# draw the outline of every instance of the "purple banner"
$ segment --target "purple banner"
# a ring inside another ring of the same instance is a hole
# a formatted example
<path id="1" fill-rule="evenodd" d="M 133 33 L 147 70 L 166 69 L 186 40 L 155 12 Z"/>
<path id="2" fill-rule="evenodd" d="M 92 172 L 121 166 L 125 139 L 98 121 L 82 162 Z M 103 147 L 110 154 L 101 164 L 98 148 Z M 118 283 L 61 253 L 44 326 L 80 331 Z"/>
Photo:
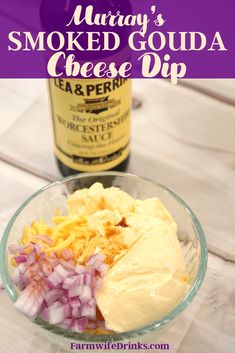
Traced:
<path id="1" fill-rule="evenodd" d="M 9 0 L 0 4 L 0 49 L 1 55 L 0 78 L 41 78 L 50 77 L 61 78 L 65 77 L 74 78 L 113 78 L 117 77 L 156 78 L 168 78 L 175 84 L 179 78 L 235 78 L 235 61 L 234 21 L 235 5 L 234 0 L 215 1 L 161 0 L 128 1 L 112 0 Z"/>

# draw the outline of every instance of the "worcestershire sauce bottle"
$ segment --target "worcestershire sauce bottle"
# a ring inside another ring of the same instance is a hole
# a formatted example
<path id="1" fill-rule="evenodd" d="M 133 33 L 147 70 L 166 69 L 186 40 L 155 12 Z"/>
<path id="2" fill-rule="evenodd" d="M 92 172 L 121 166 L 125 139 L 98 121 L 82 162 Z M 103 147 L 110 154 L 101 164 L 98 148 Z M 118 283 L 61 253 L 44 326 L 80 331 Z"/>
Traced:
<path id="1" fill-rule="evenodd" d="M 130 128 L 131 106 L 131 81 L 126 79 L 119 78 L 117 79 L 70 79 L 50 79 L 49 82 L 53 124 L 54 130 L 55 154 L 60 171 L 66 176 L 80 172 L 88 172 L 108 170 L 118 170 L 125 171 L 128 163 L 130 148 Z"/>
<path id="2" fill-rule="evenodd" d="M 75 174 L 82 172 L 92 172 L 110 170 L 114 170 L 125 171 L 128 164 L 130 149 L 131 109 L 132 94 L 131 87 L 131 80 L 123 78 L 107 79 L 78 79 L 56 78 L 54 79 L 49 79 L 49 87 L 51 106 L 54 135 L 55 155 L 59 169 L 64 176 Z M 50 25 L 50 13 L 57 22 L 61 21 L 65 22 L 63 8 L 68 12 L 68 7 L 71 7 L 70 17 L 75 7 L 76 1 L 70 0 L 42 0 L 41 7 L 41 18 L 45 29 L 55 31 L 55 26 Z M 118 0 L 105 0 L 103 7 L 103 13 L 106 13 L 110 10 L 114 14 L 118 11 L 124 12 Z M 95 5 L 101 1 L 91 0 L 89 1 L 80 1 L 79 4 L 86 5 L 93 4 L 96 11 Z M 66 31 L 81 31 L 81 25 L 78 27 L 67 27 Z M 92 26 L 90 31 L 100 31 L 105 30 L 100 26 Z M 126 36 L 125 29 L 121 28 L 119 36 Z M 131 13 L 130 6 L 125 6 L 125 11 Z M 85 53 L 78 53 L 78 58 Z M 97 12 L 101 12 L 99 4 Z M 89 52 L 90 59 L 93 54 Z M 59 22 L 57 28 L 61 28 Z"/>

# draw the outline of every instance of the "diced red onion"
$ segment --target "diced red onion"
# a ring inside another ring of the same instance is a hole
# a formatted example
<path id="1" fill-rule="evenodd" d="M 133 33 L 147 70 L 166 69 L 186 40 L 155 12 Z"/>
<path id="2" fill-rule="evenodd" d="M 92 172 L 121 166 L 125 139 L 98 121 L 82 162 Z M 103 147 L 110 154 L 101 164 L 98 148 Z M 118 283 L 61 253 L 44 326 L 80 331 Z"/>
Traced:
<path id="1" fill-rule="evenodd" d="M 90 305 L 96 306 L 96 302 L 94 298 L 92 298 L 86 303 Z"/>
<path id="2" fill-rule="evenodd" d="M 77 295 L 77 297 L 74 297 L 70 299 L 70 303 L 72 307 L 81 307 L 81 304 L 80 299 Z"/>
<path id="3" fill-rule="evenodd" d="M 63 277 L 56 271 L 52 272 L 48 277 L 48 281 L 52 284 L 52 286 L 56 287 L 57 286 L 61 283 L 63 282 Z"/>
<path id="4" fill-rule="evenodd" d="M 20 272 L 18 267 L 16 267 L 12 273 L 11 276 L 12 280 L 15 285 L 18 285 L 20 281 Z"/>
<path id="5" fill-rule="evenodd" d="M 34 239 L 41 240 L 47 243 L 47 244 L 51 245 L 55 242 L 50 238 L 48 237 L 50 236 L 44 235 L 34 235 L 33 237 Z"/>
<path id="6" fill-rule="evenodd" d="M 62 259 L 59 261 L 62 266 L 68 271 L 72 274 L 74 274 L 76 271 L 75 266 L 67 261 L 66 261 Z"/>
<path id="7" fill-rule="evenodd" d="M 64 306 L 60 305 L 62 306 L 55 307 L 51 307 L 49 310 L 49 318 L 48 320 L 50 324 L 57 324 L 61 322 L 66 319 L 66 315 Z"/>
<path id="8" fill-rule="evenodd" d="M 51 305 L 49 307 L 43 308 L 45 309 L 41 312 L 40 316 L 46 321 L 49 321 L 49 312 L 50 314 L 51 310 L 54 310 L 60 307 L 62 307 L 61 303 L 58 301 L 55 302 Z"/>
<path id="9" fill-rule="evenodd" d="M 49 306 L 58 300 L 64 293 L 64 291 L 60 289 L 54 289 L 46 293 L 45 297 L 44 295 L 44 300 L 45 300 L 48 306 Z"/>
<path id="10" fill-rule="evenodd" d="M 108 265 L 104 263 L 100 264 L 98 269 L 97 269 L 100 273 L 103 277 L 104 276 L 108 269 Z"/>
<path id="11" fill-rule="evenodd" d="M 73 257 L 73 253 L 71 249 L 65 249 L 61 251 L 61 256 L 65 258 L 67 260 L 72 258 Z"/>
<path id="12" fill-rule="evenodd" d="M 47 261 L 43 260 L 42 264 L 41 262 L 42 270 L 44 273 L 44 274 L 48 276 L 53 272 L 53 268 L 51 264 Z"/>
<path id="13" fill-rule="evenodd" d="M 87 286 L 88 285 L 83 285 L 82 288 L 80 296 L 79 294 L 80 300 L 83 303 L 89 301 L 92 297 L 92 292 L 91 287 Z"/>
<path id="14" fill-rule="evenodd" d="M 103 263 L 106 257 L 103 253 L 98 253 L 93 255 L 87 260 L 86 264 L 89 266 L 91 266 L 95 268 L 101 264 L 102 263 Z"/>
<path id="15" fill-rule="evenodd" d="M 56 308 L 61 307 L 61 303 L 58 301 L 54 302 L 49 308 Z"/>
<path id="16" fill-rule="evenodd" d="M 27 256 L 25 255 L 20 255 L 16 257 L 15 256 L 15 260 L 17 264 L 19 264 L 27 261 Z"/>
<path id="17" fill-rule="evenodd" d="M 32 253 L 28 254 L 27 259 L 27 264 L 29 265 L 33 265 L 31 264 L 35 263 L 36 259 L 35 257 L 35 253 L 34 252 L 30 252 Z"/>
<path id="18" fill-rule="evenodd" d="M 41 252 L 39 255 L 40 258 L 42 259 L 46 259 L 47 256 L 45 252 Z"/>
<path id="19" fill-rule="evenodd" d="M 68 318 L 64 320 L 59 324 L 60 327 L 65 329 L 69 329 L 73 321 L 71 318 Z"/>
<path id="20" fill-rule="evenodd" d="M 20 246 L 16 244 L 10 244 L 8 248 L 10 253 L 13 255 L 17 255 L 18 254 L 23 255 L 27 255 L 26 252 L 26 250 L 27 246 Z"/>
<path id="21" fill-rule="evenodd" d="M 38 314 L 40 310 L 43 299 L 42 297 L 39 297 L 38 300 L 36 299 L 35 295 L 30 293 L 27 287 L 22 293 L 15 303 L 15 307 L 24 314 L 31 318 L 32 318 Z"/>
<path id="22" fill-rule="evenodd" d="M 43 277 L 43 275 L 41 272 L 37 274 L 34 276 L 34 278 L 36 281 L 40 281 Z"/>
<path id="23" fill-rule="evenodd" d="M 81 316 L 83 316 L 87 318 L 94 319 L 96 318 L 96 307 L 95 305 L 91 305 L 87 303 L 85 303 L 82 305 L 81 312 Z"/>
<path id="24" fill-rule="evenodd" d="M 44 292 L 48 290 L 48 288 L 45 282 L 42 282 L 41 285 L 36 288 L 35 288 L 31 285 L 30 285 L 23 291 L 14 304 L 16 308 L 24 314 L 32 318 L 39 314 L 44 298 L 42 293 L 46 293 Z"/>
<path id="25" fill-rule="evenodd" d="M 71 316 L 71 305 L 70 307 L 69 303 L 68 303 L 64 305 L 65 314 L 66 318 Z"/>
<path id="26" fill-rule="evenodd" d="M 86 272 L 86 267 L 82 265 L 77 265 L 76 268 L 76 272 L 79 274 L 84 274 L 82 273 Z"/>
<path id="27" fill-rule="evenodd" d="M 72 309 L 71 314 L 72 318 L 77 318 L 81 317 L 81 308 L 74 306 L 76 307 L 72 307 Z"/>
<path id="28" fill-rule="evenodd" d="M 32 242 L 30 242 L 31 248 L 36 254 L 39 254 L 40 253 L 42 249 L 40 245 L 36 243 Z"/>
<path id="29" fill-rule="evenodd" d="M 63 289 L 69 289 L 76 281 L 76 276 L 72 276 L 74 277 L 68 277 L 64 279 L 62 286 Z"/>
<path id="30" fill-rule="evenodd" d="M 49 281 L 47 277 L 45 278 L 44 279 L 47 284 L 49 288 L 49 289 L 53 289 L 54 287 L 50 281 Z"/>
<path id="31" fill-rule="evenodd" d="M 51 257 L 48 257 L 47 260 L 53 267 L 56 267 L 59 263 L 59 259 L 55 256 Z"/>
<path id="32" fill-rule="evenodd" d="M 75 284 L 74 284 L 69 288 L 68 293 L 69 298 L 70 298 L 78 296 L 80 297 L 81 293 L 82 293 L 82 289 L 83 287 L 78 285 L 77 286 L 75 281 Z"/>
<path id="33" fill-rule="evenodd" d="M 67 304 L 69 300 L 67 295 L 65 294 L 63 295 L 59 298 L 59 299 L 62 304 Z"/>
<path id="34" fill-rule="evenodd" d="M 56 266 L 55 270 L 59 275 L 60 273 L 61 277 L 65 278 L 68 277 L 69 274 L 68 271 L 67 271 L 59 264 L 60 265 Z"/>
<path id="35" fill-rule="evenodd" d="M 23 290 L 24 289 L 30 284 L 31 277 L 29 272 L 27 269 L 24 273 L 20 273 L 19 276 L 19 281 L 20 281 L 18 285 L 19 289 Z"/>
<path id="36" fill-rule="evenodd" d="M 90 273 L 86 273 L 85 276 L 84 280 L 84 284 L 90 287 L 91 287 L 92 281 L 92 277 Z"/>
<path id="37" fill-rule="evenodd" d="M 28 255 L 28 246 L 21 248 L 15 246 L 10 249 L 14 253 L 17 266 L 12 274 L 12 280 L 22 292 L 20 294 L 15 304 L 16 308 L 26 315 L 32 318 L 39 314 L 43 319 L 61 327 L 68 328 L 78 332 L 83 332 L 86 327 L 93 328 L 97 328 L 97 323 L 87 321 L 96 319 L 96 302 L 94 296 L 96 292 L 100 287 L 102 282 L 102 278 L 108 267 L 104 262 L 105 255 L 101 254 L 96 254 L 90 257 L 85 266 L 79 265 L 75 267 L 74 263 L 72 251 L 62 251 L 61 256 L 65 259 L 58 259 L 56 254 L 51 251 L 51 257 L 46 255 L 42 250 L 39 244 L 30 242 L 31 251 Z M 39 235 L 41 240 L 45 236 Z"/>
<path id="38" fill-rule="evenodd" d="M 71 329 L 76 332 L 81 333 L 85 330 L 87 323 L 88 322 L 86 318 L 79 318 L 81 319 L 74 320 L 74 321 L 71 326 Z"/>
<path id="39" fill-rule="evenodd" d="M 49 319 L 49 309 L 47 306 L 45 309 L 45 306 L 40 314 L 40 317 L 46 321 L 50 320 Z"/>
<path id="40" fill-rule="evenodd" d="M 48 276 L 48 280 L 52 283 L 52 285 L 56 286 L 63 282 L 63 281 L 67 276 L 68 278 L 69 272 L 67 271 L 59 264 L 60 265 L 57 265 L 52 273 Z"/>
<path id="41" fill-rule="evenodd" d="M 29 265 L 30 270 L 34 272 L 39 270 L 41 267 L 39 262 L 35 260 L 35 262 L 33 264 Z"/>
<path id="42" fill-rule="evenodd" d="M 84 285 L 85 283 L 85 277 L 86 273 L 85 272 L 81 274 L 80 273 L 79 279 L 79 283 L 80 285 Z"/>
<path id="43" fill-rule="evenodd" d="M 18 267 L 20 273 L 24 273 L 27 269 L 27 267 L 25 263 L 20 263 Z"/>

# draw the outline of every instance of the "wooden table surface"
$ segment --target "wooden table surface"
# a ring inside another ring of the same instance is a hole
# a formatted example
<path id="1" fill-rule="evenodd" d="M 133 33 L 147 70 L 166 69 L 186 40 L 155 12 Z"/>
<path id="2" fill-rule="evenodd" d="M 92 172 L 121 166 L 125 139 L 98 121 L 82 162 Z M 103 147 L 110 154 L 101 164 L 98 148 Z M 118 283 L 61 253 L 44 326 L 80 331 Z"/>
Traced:
<path id="1" fill-rule="evenodd" d="M 161 339 L 170 344 L 170 353 L 235 353 L 235 217 L 234 213 L 235 195 L 235 80 L 192 80 L 182 81 L 176 87 L 163 80 L 134 80 L 134 95 L 142 104 L 133 111 L 132 155 L 129 172 L 148 177 L 165 185 L 173 190 L 187 202 L 196 213 L 201 222 L 207 237 L 209 252 L 209 261 L 205 282 L 193 303 L 165 333 Z M 46 84 L 44 80 L 0 80 L 0 175 L 1 179 L 0 190 L 0 218 L 1 234 L 14 210 L 30 195 L 39 188 L 56 179 L 61 177 L 55 165 Z M 14 309 L 4 290 L 0 290 L 0 353 L 60 353 L 65 352 L 36 330 L 35 326 Z"/>

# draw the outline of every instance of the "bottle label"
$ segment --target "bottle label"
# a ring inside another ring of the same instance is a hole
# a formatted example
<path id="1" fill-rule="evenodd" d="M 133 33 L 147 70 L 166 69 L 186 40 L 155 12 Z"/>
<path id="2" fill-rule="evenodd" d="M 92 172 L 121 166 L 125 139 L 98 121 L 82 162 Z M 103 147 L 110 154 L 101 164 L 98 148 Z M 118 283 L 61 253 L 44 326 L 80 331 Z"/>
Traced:
<path id="1" fill-rule="evenodd" d="M 131 80 L 121 78 L 117 79 L 87 79 L 83 80 L 73 79 L 49 79 L 49 87 L 51 98 L 55 146 L 55 154 L 60 161 L 71 168 L 80 171 L 99 171 L 113 168 L 126 159 L 129 153 L 130 135 L 131 93 Z"/>

